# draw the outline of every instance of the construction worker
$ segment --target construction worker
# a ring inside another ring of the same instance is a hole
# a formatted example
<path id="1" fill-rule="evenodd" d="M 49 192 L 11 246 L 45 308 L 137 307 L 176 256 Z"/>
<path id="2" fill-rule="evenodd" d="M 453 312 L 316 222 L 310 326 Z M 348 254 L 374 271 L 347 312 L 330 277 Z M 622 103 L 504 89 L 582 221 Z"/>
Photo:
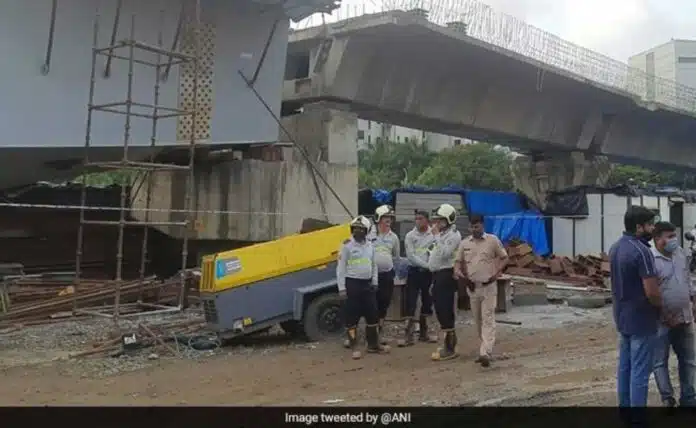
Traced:
<path id="1" fill-rule="evenodd" d="M 415 314 L 419 294 L 421 301 L 421 307 L 419 319 L 419 341 L 437 343 L 437 338 L 429 335 L 427 319 L 432 315 L 432 300 L 430 290 L 432 282 L 432 275 L 428 266 L 428 253 L 435 240 L 434 236 L 429 225 L 429 215 L 427 211 L 415 210 L 415 227 L 405 235 L 405 250 L 409 264 L 406 288 L 406 317 L 405 338 L 398 343 L 399 346 L 410 346 L 414 344 Z"/>
<path id="2" fill-rule="evenodd" d="M 437 318 L 444 336 L 444 346 L 438 349 L 431 356 L 433 360 L 438 361 L 451 359 L 457 357 L 456 349 L 457 339 L 455 331 L 455 325 L 456 317 L 455 308 L 457 288 L 457 283 L 454 277 L 454 267 L 457 251 L 461 241 L 461 234 L 456 228 L 456 210 L 451 204 L 442 204 L 434 210 L 432 217 L 435 223 L 434 229 L 436 230 L 435 241 L 429 255 L 428 264 L 430 270 L 433 274 L 433 280 L 432 297 Z"/>
<path id="3" fill-rule="evenodd" d="M 495 317 L 495 311 L 497 304 L 497 280 L 507 265 L 508 255 L 499 238 L 492 234 L 485 233 L 483 215 L 470 215 L 470 236 L 462 240 L 457 255 L 455 267 L 455 277 L 466 284 L 472 311 L 480 343 L 479 356 L 476 362 L 487 368 L 491 361 L 491 355 L 495 341 L 496 324 Z"/>
<path id="4" fill-rule="evenodd" d="M 399 237 L 390 229 L 394 219 L 394 212 L 391 206 L 387 205 L 382 205 L 375 210 L 375 230 L 371 237 L 375 250 L 378 275 L 377 303 L 379 318 L 379 324 L 380 340 L 382 344 L 386 344 L 387 342 L 384 336 L 384 321 L 391 302 L 394 287 L 395 267 L 400 256 L 400 242 Z"/>
<path id="5" fill-rule="evenodd" d="M 382 353 L 388 352 L 389 348 L 380 344 L 378 329 L 378 313 L 376 301 L 376 293 L 378 278 L 374 245 L 367 240 L 367 234 L 370 227 L 370 222 L 365 216 L 359 216 L 350 223 L 352 238 L 344 242 L 339 252 L 337 268 L 337 282 L 339 293 L 346 298 L 345 305 L 345 318 L 347 334 L 347 339 L 344 345 L 353 350 L 352 357 L 356 359 L 362 358 L 362 354 L 357 348 L 357 327 L 361 317 L 365 318 L 366 326 L 367 352 Z"/>

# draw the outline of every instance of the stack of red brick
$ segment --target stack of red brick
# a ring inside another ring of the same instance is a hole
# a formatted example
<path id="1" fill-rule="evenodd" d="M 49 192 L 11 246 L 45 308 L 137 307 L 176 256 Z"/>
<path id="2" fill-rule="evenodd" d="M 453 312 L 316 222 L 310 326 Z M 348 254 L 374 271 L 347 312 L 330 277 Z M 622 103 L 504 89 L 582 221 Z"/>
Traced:
<path id="1" fill-rule="evenodd" d="M 531 247 L 526 243 L 518 241 L 511 241 L 507 247 L 509 261 L 505 273 L 512 275 L 541 279 L 556 280 L 582 286 L 605 287 L 605 278 L 609 276 L 609 264 L 607 255 L 603 253 L 599 256 L 589 255 L 578 255 L 573 259 L 551 255 L 547 257 L 539 257 L 534 254 Z"/>

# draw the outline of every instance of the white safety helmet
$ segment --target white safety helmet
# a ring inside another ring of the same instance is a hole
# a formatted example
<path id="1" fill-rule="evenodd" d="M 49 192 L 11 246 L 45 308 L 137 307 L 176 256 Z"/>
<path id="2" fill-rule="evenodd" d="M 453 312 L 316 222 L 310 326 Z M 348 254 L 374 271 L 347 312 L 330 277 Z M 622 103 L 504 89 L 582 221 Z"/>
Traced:
<path id="1" fill-rule="evenodd" d="M 452 225 L 456 220 L 457 213 L 455 208 L 449 204 L 442 204 L 436 208 L 433 212 L 432 218 L 436 220 L 441 219 L 446 220 L 448 225 Z"/>
<path id="2" fill-rule="evenodd" d="M 365 229 L 366 233 L 370 228 L 371 226 L 371 222 L 364 216 L 360 215 L 351 221 L 350 226 L 351 229 L 361 228 Z"/>
<path id="3" fill-rule="evenodd" d="M 393 208 L 389 205 L 385 204 L 386 205 L 379 206 L 375 211 L 375 216 L 374 214 L 375 222 L 379 222 L 383 217 L 393 217 L 395 216 Z"/>

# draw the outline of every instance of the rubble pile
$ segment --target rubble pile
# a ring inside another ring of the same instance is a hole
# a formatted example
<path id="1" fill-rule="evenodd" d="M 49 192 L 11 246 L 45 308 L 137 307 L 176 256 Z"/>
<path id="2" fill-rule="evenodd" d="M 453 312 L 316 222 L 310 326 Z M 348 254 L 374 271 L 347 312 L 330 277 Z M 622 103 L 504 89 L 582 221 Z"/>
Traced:
<path id="1" fill-rule="evenodd" d="M 535 255 L 530 245 L 520 241 L 511 241 L 507 247 L 509 261 L 505 273 L 511 275 L 561 281 L 579 286 L 592 287 L 605 287 L 605 278 L 609 276 L 610 268 L 607 255 L 603 254 L 599 256 L 589 255 L 578 255 L 573 259 L 553 255 L 546 257 L 540 257 Z"/>

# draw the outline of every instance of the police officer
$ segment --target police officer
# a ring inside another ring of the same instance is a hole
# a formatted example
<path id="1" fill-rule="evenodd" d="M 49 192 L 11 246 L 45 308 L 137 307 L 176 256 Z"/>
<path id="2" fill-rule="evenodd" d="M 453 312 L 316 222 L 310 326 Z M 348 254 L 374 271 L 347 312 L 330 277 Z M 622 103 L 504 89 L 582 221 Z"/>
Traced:
<path id="1" fill-rule="evenodd" d="M 436 350 L 431 356 L 433 360 L 438 361 L 451 359 L 457 357 L 456 348 L 457 340 L 455 330 L 456 315 L 455 310 L 456 294 L 458 285 L 454 277 L 454 266 L 456 257 L 461 240 L 461 234 L 456 228 L 455 222 L 456 218 L 456 210 L 451 204 L 442 204 L 434 210 L 432 217 L 435 223 L 436 234 L 434 244 L 429 254 L 428 266 L 433 275 L 433 283 L 432 296 L 437 318 L 444 336 L 444 346 Z"/>
<path id="2" fill-rule="evenodd" d="M 394 287 L 395 271 L 395 266 L 400 256 L 400 241 L 398 236 L 393 232 L 391 228 L 394 218 L 394 212 L 391 206 L 387 205 L 382 205 L 375 210 L 375 228 L 370 237 L 375 249 L 378 274 L 377 305 L 378 309 L 380 338 L 382 344 L 386 344 L 387 342 L 384 336 L 384 320 L 391 302 Z"/>
<path id="3" fill-rule="evenodd" d="M 357 328 L 360 318 L 364 316 L 366 321 L 366 327 L 367 351 L 374 353 L 388 353 L 389 348 L 380 344 L 378 328 L 378 313 L 375 294 L 378 280 L 375 252 L 374 246 L 365 238 L 371 225 L 369 220 L 363 216 L 359 216 L 350 223 L 352 238 L 344 242 L 339 252 L 337 268 L 337 283 L 340 294 L 346 297 L 345 308 L 345 318 L 347 333 L 347 339 L 344 345 L 353 350 L 352 357 L 357 360 L 363 356 L 357 348 Z"/>
<path id="4" fill-rule="evenodd" d="M 419 321 L 419 341 L 435 343 L 437 338 L 429 336 L 427 318 L 432 315 L 432 302 L 430 290 L 432 282 L 432 275 L 428 266 L 428 253 L 435 239 L 429 224 L 429 215 L 427 211 L 415 210 L 415 227 L 405 235 L 405 250 L 409 264 L 406 288 L 406 319 L 405 337 L 397 345 L 402 346 L 410 346 L 414 344 L 415 312 L 419 295 L 421 300 L 421 307 Z"/>

